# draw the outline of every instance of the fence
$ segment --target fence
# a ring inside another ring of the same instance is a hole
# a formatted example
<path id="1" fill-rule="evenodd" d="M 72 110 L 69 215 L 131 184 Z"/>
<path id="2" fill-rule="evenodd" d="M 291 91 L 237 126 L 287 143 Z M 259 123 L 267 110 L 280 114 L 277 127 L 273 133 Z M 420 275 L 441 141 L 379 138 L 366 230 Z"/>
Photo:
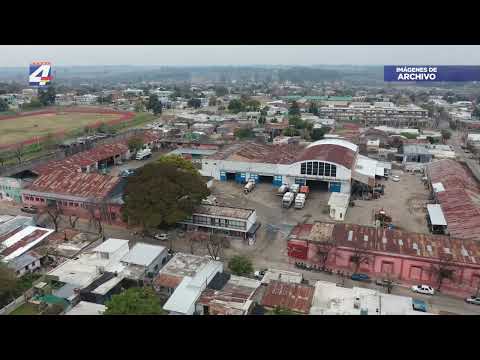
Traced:
<path id="1" fill-rule="evenodd" d="M 0 315 L 8 315 L 26 302 L 25 296 L 23 295 L 16 299 L 12 302 L 1 309 L 0 310 Z"/>

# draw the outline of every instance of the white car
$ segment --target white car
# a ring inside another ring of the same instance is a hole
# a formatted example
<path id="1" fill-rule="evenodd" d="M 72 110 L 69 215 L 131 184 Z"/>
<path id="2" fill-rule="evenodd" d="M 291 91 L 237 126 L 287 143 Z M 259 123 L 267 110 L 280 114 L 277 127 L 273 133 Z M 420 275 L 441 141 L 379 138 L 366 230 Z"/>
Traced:
<path id="1" fill-rule="evenodd" d="M 411 290 L 414 292 L 427 295 L 434 295 L 435 291 L 434 290 L 431 286 L 425 285 L 415 285 L 411 287 Z"/>
<path id="2" fill-rule="evenodd" d="M 396 175 L 394 175 L 390 178 L 393 180 L 391 181 L 398 182 L 400 181 L 400 177 Z"/>
<path id="3" fill-rule="evenodd" d="M 154 235 L 154 238 L 161 241 L 165 241 L 168 240 L 168 234 L 164 233 L 160 233 L 162 234 L 158 234 Z"/>

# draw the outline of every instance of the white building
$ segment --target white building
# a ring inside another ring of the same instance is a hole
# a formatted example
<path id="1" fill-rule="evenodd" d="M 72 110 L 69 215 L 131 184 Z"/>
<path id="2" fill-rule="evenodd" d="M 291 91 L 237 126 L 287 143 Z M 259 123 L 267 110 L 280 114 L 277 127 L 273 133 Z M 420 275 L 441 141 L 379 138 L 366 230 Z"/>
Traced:
<path id="1" fill-rule="evenodd" d="M 133 247 L 126 255 L 122 257 L 120 261 L 125 267 L 124 273 L 127 278 L 137 279 L 149 274 L 151 275 L 156 274 L 165 263 L 166 263 L 168 255 L 168 251 L 166 247 L 158 245 L 153 245 L 142 243 L 136 243 Z"/>
<path id="2" fill-rule="evenodd" d="M 200 296 L 217 273 L 223 272 L 223 262 L 215 261 L 206 256 L 199 256 L 181 253 L 177 253 L 160 271 L 158 276 L 154 281 L 154 285 L 157 291 L 171 295 L 163 308 L 171 314 L 178 315 L 192 315 L 195 311 L 195 305 Z"/>
<path id="3" fill-rule="evenodd" d="M 78 105 L 92 105 L 96 104 L 98 100 L 98 96 L 91 94 L 84 94 L 86 95 L 76 96 L 74 98 L 74 102 Z"/>
<path id="4" fill-rule="evenodd" d="M 322 281 L 316 281 L 315 288 L 310 315 L 416 315 L 429 314 L 413 310 L 413 303 L 412 298 L 401 296 L 382 293 L 376 290 L 356 287 L 348 288 L 338 286 L 334 283 Z"/>
<path id="5" fill-rule="evenodd" d="M 335 220 L 340 221 L 344 221 L 349 204 L 350 194 L 342 193 L 331 193 L 328 203 L 330 210 L 330 217 Z"/>
<path id="6" fill-rule="evenodd" d="M 262 278 L 261 283 L 265 285 L 270 283 L 272 281 L 280 281 L 286 283 L 301 284 L 303 279 L 303 274 L 295 272 L 285 270 L 277 269 L 268 269 Z"/>
<path id="7" fill-rule="evenodd" d="M 81 301 L 65 313 L 65 315 L 102 315 L 106 310 L 107 309 L 105 305 L 98 304 L 84 301 Z"/>

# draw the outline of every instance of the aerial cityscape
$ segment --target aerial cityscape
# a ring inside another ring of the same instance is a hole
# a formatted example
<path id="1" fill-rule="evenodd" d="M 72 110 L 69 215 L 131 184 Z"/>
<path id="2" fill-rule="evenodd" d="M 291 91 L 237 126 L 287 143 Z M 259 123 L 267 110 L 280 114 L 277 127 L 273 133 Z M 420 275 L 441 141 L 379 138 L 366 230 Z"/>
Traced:
<path id="1" fill-rule="evenodd" d="M 130 47 L 50 46 L 51 55 L 37 46 L 0 46 L 6 55 L 0 61 L 0 315 L 480 315 L 480 69 L 471 59 L 480 59 L 479 46 L 462 47 L 456 53 L 471 51 L 472 57 L 463 65 L 448 46 L 435 46 L 428 58 L 428 47 L 403 47 L 401 60 L 395 47 L 327 46 L 269 47 L 257 46 L 182 46 L 143 46 L 144 58 L 133 54 Z M 369 62 L 368 53 L 379 57 Z"/>

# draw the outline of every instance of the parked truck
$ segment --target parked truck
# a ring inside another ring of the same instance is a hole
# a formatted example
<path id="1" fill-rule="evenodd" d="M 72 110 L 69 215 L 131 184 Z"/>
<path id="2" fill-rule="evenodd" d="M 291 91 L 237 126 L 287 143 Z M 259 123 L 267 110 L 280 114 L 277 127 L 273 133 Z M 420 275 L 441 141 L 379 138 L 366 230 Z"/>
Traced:
<path id="1" fill-rule="evenodd" d="M 285 193 L 282 199 L 282 207 L 287 208 L 289 208 L 292 204 L 295 198 L 295 194 L 292 192 L 289 192 Z"/>
<path id="2" fill-rule="evenodd" d="M 277 191 L 277 196 L 281 196 L 283 197 L 286 192 L 288 192 L 289 189 L 287 184 L 284 184 L 280 186 Z"/>
<path id="3" fill-rule="evenodd" d="M 301 209 L 305 206 L 306 196 L 304 193 L 299 193 L 295 198 L 295 208 L 297 209 Z"/>
<path id="4" fill-rule="evenodd" d="M 151 156 L 152 154 L 151 149 L 149 148 L 144 148 L 146 149 L 139 150 L 136 155 L 136 160 L 142 160 L 147 158 Z"/>
<path id="5" fill-rule="evenodd" d="M 255 180 L 251 179 L 245 184 L 244 189 L 244 193 L 246 194 L 250 192 L 254 189 L 255 185 Z"/>
<path id="6" fill-rule="evenodd" d="M 300 186 L 299 184 L 293 184 L 292 186 L 291 184 L 290 191 L 293 192 L 295 194 L 297 194 L 299 192 Z"/>
<path id="7" fill-rule="evenodd" d="M 307 198 L 309 194 L 309 186 L 304 185 L 300 187 L 299 193 L 301 194 L 305 194 L 305 198 Z"/>

